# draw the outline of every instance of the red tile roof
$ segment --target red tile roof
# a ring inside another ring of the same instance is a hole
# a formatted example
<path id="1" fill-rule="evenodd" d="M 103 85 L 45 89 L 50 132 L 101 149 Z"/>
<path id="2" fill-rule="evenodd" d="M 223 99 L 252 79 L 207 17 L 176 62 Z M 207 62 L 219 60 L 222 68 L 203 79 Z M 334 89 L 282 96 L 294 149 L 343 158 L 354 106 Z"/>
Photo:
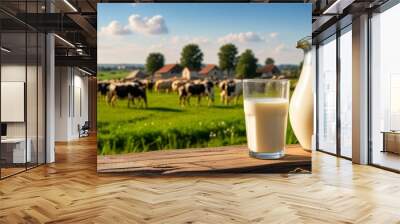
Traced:
<path id="1" fill-rule="evenodd" d="M 177 64 L 167 64 L 163 66 L 163 67 L 156 71 L 156 73 L 167 73 L 169 72 L 177 66 L 180 66 Z"/>
<path id="2" fill-rule="evenodd" d="M 217 65 L 213 64 L 208 64 L 200 70 L 199 74 L 206 75 L 215 68 L 218 68 Z"/>
<path id="3" fill-rule="evenodd" d="M 274 65 L 273 64 L 269 64 L 257 69 L 257 72 L 260 73 L 279 73 L 279 69 Z"/>

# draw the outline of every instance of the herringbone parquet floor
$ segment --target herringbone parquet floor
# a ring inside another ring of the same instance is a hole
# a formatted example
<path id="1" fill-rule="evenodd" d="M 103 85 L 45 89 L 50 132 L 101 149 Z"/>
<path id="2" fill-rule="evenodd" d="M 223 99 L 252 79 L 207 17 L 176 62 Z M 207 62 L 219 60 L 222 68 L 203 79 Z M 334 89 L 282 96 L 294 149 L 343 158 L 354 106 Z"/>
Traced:
<path id="1" fill-rule="evenodd" d="M 272 174 L 200 176 L 194 177 L 140 177 L 118 176 L 97 176 L 96 171 L 96 143 L 94 138 L 88 138 L 79 142 L 57 146 L 57 163 L 40 167 L 10 178 L 0 181 L 0 223 L 144 223 L 210 223 L 214 224 L 239 223 L 400 223 L 400 175 L 368 166 L 351 165 L 351 162 L 321 153 L 313 153 L 313 174 L 298 174 L 282 175 Z"/>

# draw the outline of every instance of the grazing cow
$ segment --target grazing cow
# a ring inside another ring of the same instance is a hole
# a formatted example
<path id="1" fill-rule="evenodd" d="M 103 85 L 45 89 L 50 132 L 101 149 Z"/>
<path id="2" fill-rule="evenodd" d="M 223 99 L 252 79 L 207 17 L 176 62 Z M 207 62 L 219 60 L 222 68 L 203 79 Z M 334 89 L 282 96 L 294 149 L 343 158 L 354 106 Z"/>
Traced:
<path id="1" fill-rule="evenodd" d="M 97 83 L 98 88 L 98 92 L 99 92 L 101 96 L 106 96 L 107 93 L 109 89 L 108 88 L 110 84 L 110 82 L 108 81 L 101 81 Z"/>
<path id="2" fill-rule="evenodd" d="M 215 99 L 215 94 L 214 89 L 215 83 L 213 81 L 209 80 L 206 80 L 202 82 L 205 84 L 207 93 L 208 103 L 209 106 L 214 103 Z"/>
<path id="3" fill-rule="evenodd" d="M 144 80 L 140 81 L 142 80 L 136 79 L 132 81 L 133 83 L 138 85 L 143 88 L 146 88 L 146 84 Z"/>
<path id="4" fill-rule="evenodd" d="M 219 85 L 221 81 L 219 80 L 214 80 L 212 81 L 214 85 L 215 86 L 219 86 Z"/>
<path id="5" fill-rule="evenodd" d="M 178 88 L 179 98 L 179 102 L 181 106 L 185 106 L 186 104 L 190 105 L 190 99 L 192 96 L 197 97 L 198 101 L 197 102 L 198 105 L 200 105 L 201 99 L 203 97 L 207 97 L 208 99 L 208 106 L 210 106 L 214 101 L 214 88 L 213 90 L 214 85 L 213 82 L 209 81 L 205 80 L 207 81 L 197 82 L 190 82 Z"/>
<path id="6" fill-rule="evenodd" d="M 186 82 L 185 80 L 178 80 L 180 79 L 173 81 L 171 85 L 171 88 L 173 92 L 178 92 L 179 87 L 183 86 L 187 83 Z"/>
<path id="7" fill-rule="evenodd" d="M 220 96 L 221 98 L 221 102 L 226 105 L 229 105 L 232 100 L 234 100 L 236 105 L 237 104 L 238 104 L 240 97 L 242 94 L 243 86 L 243 82 L 242 80 L 238 80 L 234 79 L 236 80 L 225 80 L 220 82 L 219 85 L 219 86 L 221 90 Z"/>
<path id="8" fill-rule="evenodd" d="M 152 91 L 154 87 L 155 83 L 156 82 L 152 79 L 146 79 L 141 81 L 145 84 L 147 90 Z"/>
<path id="9" fill-rule="evenodd" d="M 134 106 L 135 102 L 135 99 L 137 99 L 139 103 L 143 101 L 145 107 L 147 108 L 147 100 L 146 89 L 144 85 L 144 84 L 139 81 L 135 81 L 133 82 L 125 83 L 111 84 L 109 90 L 110 90 L 107 95 L 107 102 L 113 106 L 115 106 L 115 103 L 117 99 L 121 99 L 128 98 L 128 107 L 129 109 L 131 102 Z"/>
<path id="10" fill-rule="evenodd" d="M 172 89 L 172 80 L 166 79 L 167 80 L 163 79 L 159 79 L 161 80 L 157 80 L 154 87 L 158 94 L 159 93 L 162 91 L 167 93 L 171 91 Z"/>

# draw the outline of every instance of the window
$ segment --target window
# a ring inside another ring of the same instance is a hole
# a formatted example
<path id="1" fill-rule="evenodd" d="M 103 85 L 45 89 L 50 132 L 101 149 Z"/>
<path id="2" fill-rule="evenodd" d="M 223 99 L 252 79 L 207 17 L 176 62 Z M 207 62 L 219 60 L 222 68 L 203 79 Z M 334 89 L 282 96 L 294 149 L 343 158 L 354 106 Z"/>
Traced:
<path id="1" fill-rule="evenodd" d="M 334 35 L 319 45 L 318 52 L 318 100 L 318 145 L 318 149 L 324 151 L 331 153 L 336 153 L 336 78 L 337 74 L 336 67 L 336 36 Z"/>
<path id="2" fill-rule="evenodd" d="M 2 135 L 0 147 L 0 178 L 4 178 L 11 175 L 18 173 L 45 163 L 45 70 L 44 68 L 46 55 L 45 50 L 45 35 L 11 16 L 4 13 L 0 13 L 1 18 L 10 22 L 6 23 L 0 23 L 0 45 L 1 49 L 0 66 L 0 89 L 1 94 L 0 101 L 1 122 Z M 17 11 L 22 15 L 25 13 L 41 13 L 41 4 L 39 0 L 34 2 L 19 2 Z M 5 6 L 16 6 L 11 2 L 1 2 L 0 7 Z"/>
<path id="3" fill-rule="evenodd" d="M 396 28 L 400 19 L 400 5 L 397 5 L 379 14 L 375 14 L 371 20 L 371 33 L 372 45 L 371 64 L 372 68 L 371 75 L 371 123 L 371 129 L 372 151 L 371 158 L 373 164 L 397 170 L 400 170 L 400 105 L 399 101 L 400 91 L 400 70 L 398 52 L 400 52 L 400 34 Z"/>
<path id="4" fill-rule="evenodd" d="M 349 158 L 353 157 L 352 156 L 352 33 L 351 26 L 348 27 L 341 31 L 340 42 L 340 82 L 340 155 Z"/>

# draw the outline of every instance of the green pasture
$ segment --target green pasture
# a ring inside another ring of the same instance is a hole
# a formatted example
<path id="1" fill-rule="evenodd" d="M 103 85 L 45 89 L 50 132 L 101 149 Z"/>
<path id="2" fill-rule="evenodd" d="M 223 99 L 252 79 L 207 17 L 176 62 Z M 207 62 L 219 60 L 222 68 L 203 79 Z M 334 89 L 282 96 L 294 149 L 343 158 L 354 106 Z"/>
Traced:
<path id="1" fill-rule="evenodd" d="M 126 70 L 114 70 L 112 71 L 100 71 L 97 76 L 97 79 L 101 81 L 104 80 L 120 79 L 124 78 L 130 74 L 130 71 Z"/>
<path id="2" fill-rule="evenodd" d="M 127 108 L 127 100 L 119 100 L 114 108 L 106 104 L 104 97 L 98 96 L 98 154 L 102 155 L 135 152 L 142 152 L 156 150 L 177 149 L 199 147 L 209 147 L 242 144 L 246 144 L 246 137 L 243 106 L 242 104 L 229 106 L 222 105 L 219 100 L 219 93 L 217 89 L 216 94 L 216 103 L 212 106 L 208 107 L 205 98 L 199 106 L 194 98 L 191 101 L 191 106 L 182 107 L 178 105 L 178 95 L 175 93 L 159 93 L 148 92 L 148 108 L 146 109 L 139 107 Z M 287 137 L 287 144 L 298 143 L 289 126 Z"/>

